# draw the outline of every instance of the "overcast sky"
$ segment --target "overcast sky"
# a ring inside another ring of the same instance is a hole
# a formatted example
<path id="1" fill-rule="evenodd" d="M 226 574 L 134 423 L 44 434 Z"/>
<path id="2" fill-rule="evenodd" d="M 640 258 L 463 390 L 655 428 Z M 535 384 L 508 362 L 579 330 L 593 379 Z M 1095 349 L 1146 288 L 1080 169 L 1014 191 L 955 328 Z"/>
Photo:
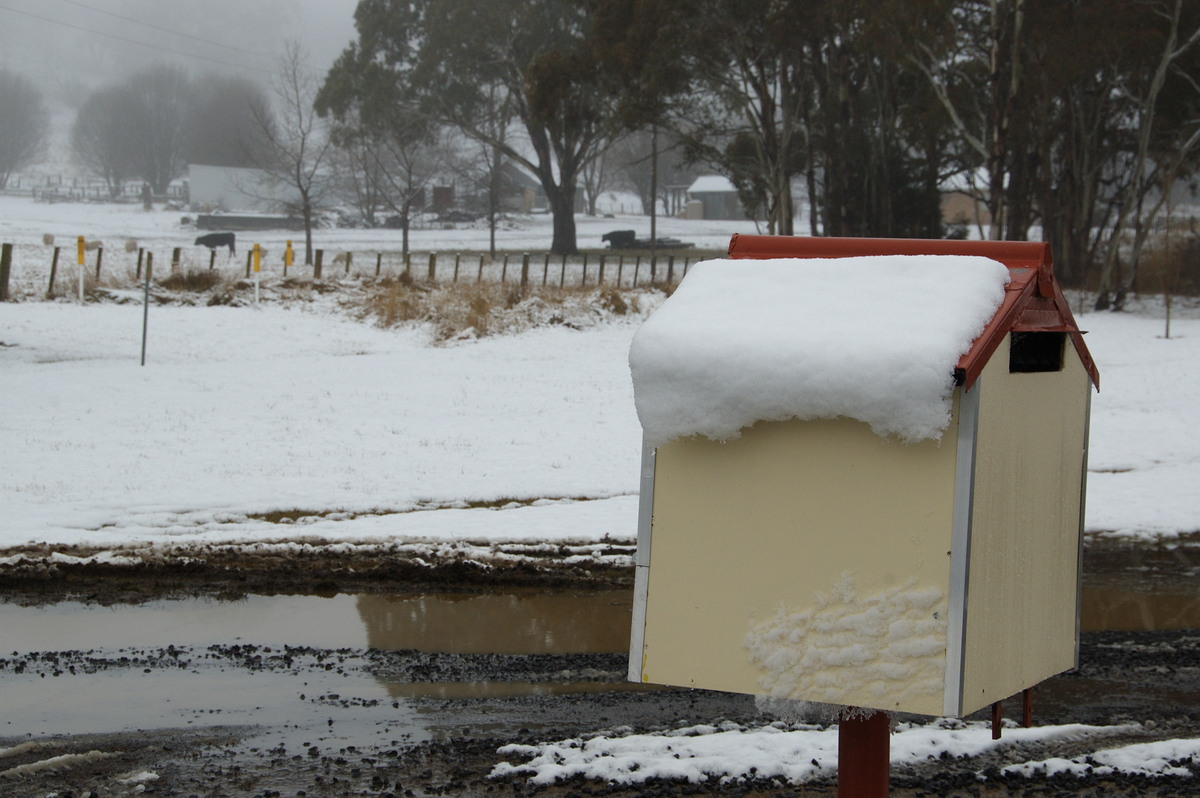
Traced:
<path id="1" fill-rule="evenodd" d="M 209 71 L 232 72 L 267 81 L 286 40 L 298 40 L 308 52 L 311 69 L 322 76 L 339 52 L 354 38 L 353 13 L 358 0 L 0 0 L 0 67 L 22 73 L 38 82 L 52 98 L 77 103 L 89 89 L 120 79 L 141 66 L 157 62 L 177 64 L 197 75 Z"/>

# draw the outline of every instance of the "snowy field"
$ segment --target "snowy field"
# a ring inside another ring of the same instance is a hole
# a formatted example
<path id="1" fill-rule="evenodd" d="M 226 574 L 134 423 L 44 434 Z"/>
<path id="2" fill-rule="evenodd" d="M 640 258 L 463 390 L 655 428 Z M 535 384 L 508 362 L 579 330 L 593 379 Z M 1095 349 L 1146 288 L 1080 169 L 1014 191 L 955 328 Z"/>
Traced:
<path id="1" fill-rule="evenodd" d="M 139 366 L 142 309 L 136 305 L 27 302 L 0 304 L 0 355 L 4 377 L 0 398 L 0 500 L 5 508 L 0 547 L 42 542 L 116 548 L 126 544 L 255 541 L 297 537 L 350 540 L 428 537 L 589 539 L 634 537 L 640 435 L 625 358 L 637 321 L 618 318 L 585 330 L 551 328 L 447 346 L 430 346 L 425 329 L 377 330 L 325 309 L 151 307 L 146 367 Z M 1138 537 L 1170 537 L 1200 529 L 1200 449 L 1196 431 L 1200 417 L 1200 320 L 1175 319 L 1172 339 L 1162 339 L 1162 321 L 1150 313 L 1096 313 L 1080 319 L 1101 372 L 1101 392 L 1094 397 L 1087 519 L 1088 531 Z M 287 529 L 254 516 L 295 511 L 306 517 L 302 529 Z M 510 499 L 537 505 L 503 509 L 455 509 L 477 502 L 506 504 Z"/>
<path id="2" fill-rule="evenodd" d="M 550 328 L 435 347 L 424 328 L 382 330 L 353 321 L 320 299 L 297 307 L 151 307 L 146 367 L 139 366 L 142 320 L 140 305 L 28 301 L 0 304 L 0 451 L 0 500 L 4 507 L 0 548 L 45 542 L 114 549 L 127 545 L 283 540 L 508 539 L 634 539 L 640 432 L 626 357 L 639 320 L 614 317 L 583 330 Z M 1200 530 L 1200 311 L 1177 310 L 1168 340 L 1156 300 L 1133 312 L 1078 314 L 1101 373 L 1101 391 L 1094 397 L 1086 527 L 1090 533 L 1147 538 L 1172 537 Z M 0 239 L 28 242 L 56 213 L 58 230 L 87 228 L 89 237 L 117 228 L 144 236 L 151 227 L 180 241 L 175 214 L 122 207 L 45 205 L 5 197 Z M 690 238 L 718 237 L 719 222 L 692 223 Z M 545 232 L 537 218 L 522 233 L 531 248 Z M 274 513 L 301 517 L 287 528 L 262 517 Z M 487 231 L 449 231 L 461 239 Z"/>
<path id="3" fill-rule="evenodd" d="M 193 245 L 195 237 L 206 232 L 180 222 L 186 216 L 195 219 L 196 213 L 160 209 L 144 212 L 140 205 L 119 205 L 84 203 L 39 203 L 24 197 L 0 196 L 0 242 L 41 245 L 45 235 L 52 235 L 64 249 L 64 259 L 77 236 L 102 241 L 107 249 L 114 250 L 130 239 L 155 252 L 158 259 L 173 247 L 180 246 L 207 261 L 207 250 Z M 657 236 L 678 238 L 700 249 L 726 250 L 731 232 L 760 233 L 753 222 L 699 221 L 660 217 L 657 222 Z M 489 233 L 485 222 L 448 228 L 436 223 L 417 224 L 411 232 L 411 248 L 416 251 L 488 250 Z M 400 251 L 403 237 L 399 229 L 364 229 L 322 228 L 314 231 L 314 246 L 330 252 L 352 250 Z M 497 248 L 501 250 L 544 252 L 552 240 L 552 219 L 547 213 L 503 219 L 497 230 Z M 583 249 L 600 249 L 606 246 L 601 237 L 610 230 L 634 229 L 640 237 L 649 237 L 650 217 L 616 214 L 610 218 L 577 216 L 578 246 Z M 237 235 L 240 252 L 257 242 L 280 253 L 285 241 L 291 239 L 297 247 L 303 243 L 303 231 L 241 231 Z M 613 210 L 621 207 L 613 200 Z"/>

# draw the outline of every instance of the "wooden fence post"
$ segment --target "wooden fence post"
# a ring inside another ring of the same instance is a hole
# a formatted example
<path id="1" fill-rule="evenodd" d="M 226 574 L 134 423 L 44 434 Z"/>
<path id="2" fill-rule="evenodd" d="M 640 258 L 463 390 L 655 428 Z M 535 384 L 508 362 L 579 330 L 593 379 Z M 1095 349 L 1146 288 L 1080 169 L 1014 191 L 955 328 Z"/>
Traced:
<path id="1" fill-rule="evenodd" d="M 430 252 L 429 254 L 427 279 L 431 282 L 435 282 L 437 255 L 436 252 Z"/>
<path id="2" fill-rule="evenodd" d="M 604 282 L 605 269 L 606 255 L 602 253 L 600 257 L 598 276 L 598 280 L 597 284 L 602 287 Z"/>
<path id="3" fill-rule="evenodd" d="M 352 254 L 349 250 L 345 252 L 346 257 L 345 266 L 345 275 L 349 275 L 351 267 L 352 261 Z"/>
<path id="4" fill-rule="evenodd" d="M 246 270 L 245 275 L 246 279 L 250 279 L 251 275 L 252 264 L 253 248 L 247 251 L 246 266 Z"/>
<path id="5" fill-rule="evenodd" d="M 506 252 L 503 261 L 501 278 L 500 282 L 502 286 L 505 283 L 509 260 L 509 256 Z"/>
<path id="6" fill-rule="evenodd" d="M 565 274 L 567 262 L 567 255 L 563 253 L 562 258 L 562 263 L 560 277 L 560 288 L 563 288 L 565 285 Z"/>
<path id="7" fill-rule="evenodd" d="M 522 256 L 521 280 L 520 284 L 524 289 L 528 284 L 528 278 L 530 258 L 530 254 L 526 251 Z"/>
<path id="8" fill-rule="evenodd" d="M 459 273 L 461 260 L 461 253 L 455 253 L 455 259 L 454 268 L 452 282 L 456 284 L 458 280 Z"/>
<path id="9" fill-rule="evenodd" d="M 618 268 L 617 286 L 620 287 L 622 286 L 623 278 L 624 254 L 619 255 Z"/>
<path id="10" fill-rule="evenodd" d="M 585 251 L 583 254 L 582 269 L 581 286 L 586 286 L 587 273 L 588 263 L 588 253 Z"/>
<path id="11" fill-rule="evenodd" d="M 484 263 L 485 255 L 480 254 L 479 259 L 479 263 L 477 277 L 477 284 L 481 283 L 482 279 L 482 275 L 484 267 Z"/>
<path id="12" fill-rule="evenodd" d="M 549 260 L 550 260 L 550 253 L 546 252 L 544 257 L 543 278 L 542 282 L 542 286 L 545 286 L 547 283 Z"/>
<path id="13" fill-rule="evenodd" d="M 135 280 L 140 280 L 142 272 L 145 249 L 139 246 L 135 272 Z M 214 254 L 215 250 L 213 250 Z"/>
<path id="14" fill-rule="evenodd" d="M 49 278 L 49 283 L 46 296 L 47 299 L 53 299 L 54 295 L 54 287 L 60 250 L 59 246 L 54 246 Z"/>
<path id="15" fill-rule="evenodd" d="M 377 255 L 375 269 L 375 276 L 379 277 L 381 273 L 382 252 L 377 252 Z"/>
<path id="16" fill-rule="evenodd" d="M 635 269 L 632 287 L 636 287 L 638 281 L 642 256 L 638 255 L 635 265 Z"/>
<path id="17" fill-rule="evenodd" d="M 101 270 L 103 247 L 97 247 L 96 254 L 95 274 L 97 281 L 100 278 Z"/>
<path id="18" fill-rule="evenodd" d="M 674 281 L 674 265 L 675 257 L 673 254 L 668 256 L 668 260 L 667 283 L 670 284 Z"/>
<path id="19" fill-rule="evenodd" d="M 211 271 L 215 269 L 215 247 L 210 250 L 210 259 L 209 270 Z M 139 266 L 140 264 L 140 249 L 139 251 Z"/>
<path id="20" fill-rule="evenodd" d="M 313 276 L 314 279 L 321 279 L 323 266 L 323 249 L 316 249 L 314 255 L 314 262 L 313 267 L 314 271 Z"/>
<path id="21" fill-rule="evenodd" d="M 0 246 L 0 301 L 7 301 L 9 293 L 9 283 L 11 271 L 12 247 L 12 243 L 5 243 Z"/>
<path id="22" fill-rule="evenodd" d="M 180 267 L 181 255 L 181 247 L 174 247 L 172 254 L 172 264 L 171 268 L 173 272 L 178 271 Z M 215 256 L 215 247 L 212 251 Z"/>

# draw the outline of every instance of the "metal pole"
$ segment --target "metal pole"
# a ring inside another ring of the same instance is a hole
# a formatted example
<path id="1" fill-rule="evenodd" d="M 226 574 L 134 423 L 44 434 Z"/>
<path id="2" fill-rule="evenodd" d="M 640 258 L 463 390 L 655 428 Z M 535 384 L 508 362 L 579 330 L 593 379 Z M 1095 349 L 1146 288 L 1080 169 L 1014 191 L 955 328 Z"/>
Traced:
<path id="1" fill-rule="evenodd" d="M 143 330 L 141 352 L 141 366 L 144 366 L 146 361 L 146 352 L 148 329 L 148 313 L 150 293 L 150 287 L 152 267 L 152 253 L 146 252 L 146 259 L 144 289 Z"/>
<path id="2" fill-rule="evenodd" d="M 877 712 L 864 716 L 861 710 L 852 710 L 852 716 L 839 721 L 838 748 L 838 798 L 886 798 L 889 793 L 889 771 L 890 739 L 889 718 L 886 712 Z"/>

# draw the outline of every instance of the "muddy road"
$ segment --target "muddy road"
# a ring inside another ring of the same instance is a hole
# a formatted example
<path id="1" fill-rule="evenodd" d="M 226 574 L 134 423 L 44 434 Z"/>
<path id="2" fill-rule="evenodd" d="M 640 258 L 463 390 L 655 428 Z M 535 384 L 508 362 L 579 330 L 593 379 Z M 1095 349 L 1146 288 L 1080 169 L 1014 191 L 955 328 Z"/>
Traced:
<path id="1" fill-rule="evenodd" d="M 34 551 L 0 571 L 0 796 L 265 796 L 590 795 L 834 795 L 833 777 L 800 786 L 754 780 L 733 785 L 658 782 L 630 787 L 578 780 L 540 788 L 521 778 L 490 778 L 501 745 L 565 739 L 607 730 L 650 731 L 724 720 L 756 727 L 769 721 L 748 697 L 700 691 L 649 689 L 624 682 L 630 591 L 627 552 L 616 545 L 610 557 L 579 565 L 547 558 L 512 565 L 414 561 L 340 550 L 255 554 L 229 549 L 176 558 L 158 556 L 133 565 L 78 564 L 69 557 Z M 1169 546 L 1091 545 L 1085 560 L 1084 631 L 1080 669 L 1050 680 L 1036 690 L 1035 723 L 1140 724 L 1113 744 L 1200 735 L 1200 540 Z M 1078 755 L 1078 743 L 1058 742 L 973 759 L 892 768 L 895 795 L 1200 795 L 1200 766 L 1191 778 L 999 779 L 989 769 L 1013 761 Z M 979 770 L 994 775 L 979 784 Z"/>

